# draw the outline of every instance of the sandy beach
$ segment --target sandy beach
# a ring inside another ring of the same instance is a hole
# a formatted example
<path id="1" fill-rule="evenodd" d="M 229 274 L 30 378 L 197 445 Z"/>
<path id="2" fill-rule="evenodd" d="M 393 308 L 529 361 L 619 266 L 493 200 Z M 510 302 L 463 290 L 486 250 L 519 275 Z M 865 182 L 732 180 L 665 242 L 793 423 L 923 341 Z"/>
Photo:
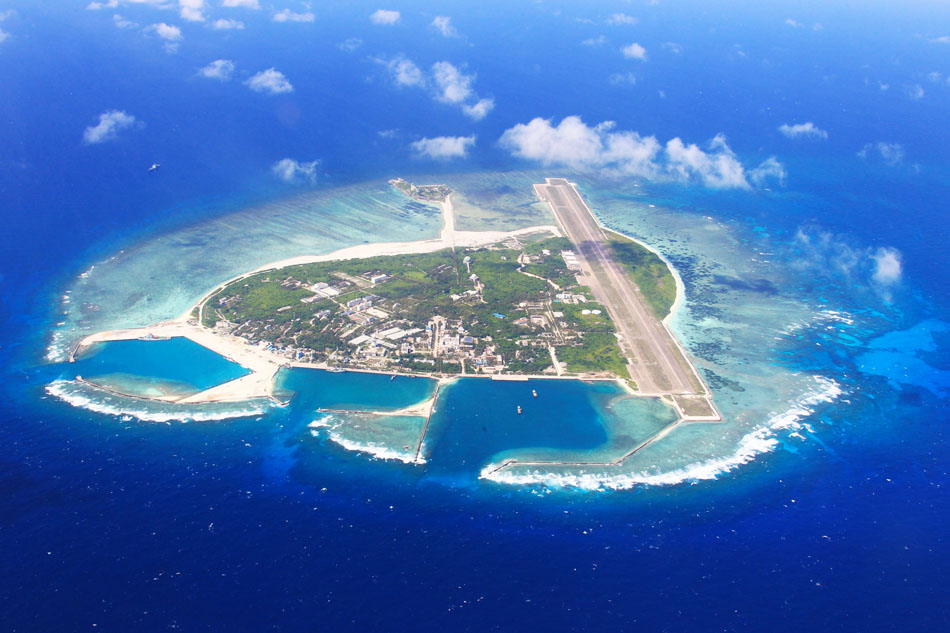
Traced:
<path id="1" fill-rule="evenodd" d="M 355 245 L 324 254 L 298 256 L 269 263 L 232 278 L 212 288 L 183 313 L 174 319 L 139 328 L 102 331 L 86 337 L 77 344 L 70 355 L 70 361 L 94 343 L 110 341 L 183 337 L 205 347 L 250 370 L 250 374 L 181 399 L 175 402 L 188 404 L 237 401 L 258 398 L 274 398 L 274 379 L 280 368 L 286 366 L 328 368 L 302 363 L 293 363 L 262 346 L 251 345 L 247 341 L 202 326 L 200 310 L 197 319 L 192 316 L 195 309 L 201 309 L 209 297 L 233 282 L 261 272 L 302 264 L 395 255 L 428 253 L 446 248 L 483 246 L 514 237 L 542 233 L 561 236 L 559 228 L 553 225 L 539 225 L 511 231 L 455 231 L 454 206 L 449 195 L 441 204 L 443 225 L 439 238 L 407 242 L 389 242 Z M 435 403 L 432 398 L 390 415 L 428 415 Z"/>

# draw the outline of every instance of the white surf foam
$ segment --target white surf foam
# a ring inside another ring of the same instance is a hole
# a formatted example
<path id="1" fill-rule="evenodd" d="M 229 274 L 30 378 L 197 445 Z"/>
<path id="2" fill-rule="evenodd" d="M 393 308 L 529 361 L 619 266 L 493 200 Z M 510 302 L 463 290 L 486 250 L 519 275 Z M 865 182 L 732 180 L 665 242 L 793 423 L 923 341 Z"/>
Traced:
<path id="1" fill-rule="evenodd" d="M 395 450 L 391 447 L 371 442 L 360 443 L 343 437 L 331 429 L 328 433 L 329 439 L 347 450 L 369 454 L 378 459 L 391 460 L 397 460 L 409 464 L 424 464 L 426 460 L 422 456 L 417 461 L 415 452 L 404 452 Z"/>
<path id="2" fill-rule="evenodd" d="M 802 427 L 801 420 L 810 415 L 818 404 L 833 401 L 843 393 L 837 382 L 825 377 L 816 377 L 817 386 L 797 401 L 786 411 L 772 416 L 764 425 L 742 437 L 732 453 L 718 458 L 695 462 L 682 468 L 665 472 L 654 472 L 612 473 L 608 471 L 595 472 L 561 473 L 546 472 L 540 469 L 524 472 L 512 472 L 508 469 L 489 472 L 498 465 L 489 464 L 480 473 L 481 478 L 499 483 L 527 485 L 544 485 L 554 487 L 569 487 L 588 490 L 623 490 L 639 485 L 664 486 L 704 480 L 711 480 L 751 462 L 758 456 L 772 451 L 780 443 L 775 434 L 784 431 L 796 431 Z"/>
<path id="3" fill-rule="evenodd" d="M 271 405 L 265 401 L 248 401 L 236 406 L 230 406 L 218 404 L 208 405 L 177 405 L 173 403 L 148 403 L 132 398 L 124 398 L 96 390 L 94 387 L 74 381 L 58 380 L 44 387 L 47 393 L 73 406 L 98 413 L 116 416 L 123 421 L 132 418 L 147 422 L 193 421 L 197 422 L 212 421 L 258 416 L 267 413 Z"/>

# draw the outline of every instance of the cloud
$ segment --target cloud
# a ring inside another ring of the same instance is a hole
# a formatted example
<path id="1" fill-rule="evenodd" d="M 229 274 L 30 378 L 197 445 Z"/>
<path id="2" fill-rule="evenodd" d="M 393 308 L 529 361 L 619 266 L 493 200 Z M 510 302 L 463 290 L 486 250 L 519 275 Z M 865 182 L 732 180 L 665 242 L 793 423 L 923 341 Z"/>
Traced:
<path id="1" fill-rule="evenodd" d="M 459 33 L 451 23 L 451 18 L 447 16 L 438 16 L 433 19 L 431 24 L 440 34 L 447 38 L 458 37 Z"/>
<path id="2" fill-rule="evenodd" d="M 129 20 L 118 14 L 115 14 L 112 16 L 114 25 L 118 28 L 123 29 L 129 29 L 138 27 L 138 24 L 134 22 Z"/>
<path id="3" fill-rule="evenodd" d="M 446 160 L 454 158 L 461 158 L 467 156 L 468 150 L 475 142 L 475 135 L 464 137 L 448 137 L 444 136 L 431 138 L 424 138 L 414 142 L 410 146 L 418 156 L 441 160 Z"/>
<path id="4" fill-rule="evenodd" d="M 274 68 L 270 68 L 257 73 L 250 78 L 245 83 L 250 89 L 256 92 L 275 94 L 288 93 L 293 91 L 293 86 L 284 74 Z"/>
<path id="5" fill-rule="evenodd" d="M 606 23 L 610 25 L 634 25 L 639 22 L 638 18 L 624 13 L 614 13 L 607 18 Z"/>
<path id="6" fill-rule="evenodd" d="M 296 13 L 289 9 L 286 8 L 276 12 L 272 17 L 272 20 L 276 22 L 313 22 L 315 19 L 315 14 L 311 12 Z"/>
<path id="7" fill-rule="evenodd" d="M 610 177 L 636 176 L 654 180 L 669 180 L 685 182 L 698 181 L 710 187 L 721 188 L 750 188 L 746 170 L 729 147 L 724 136 L 718 135 L 708 142 L 706 150 L 675 137 L 663 145 L 653 136 L 641 136 L 637 131 L 616 131 L 614 122 L 607 121 L 594 126 L 588 126 L 577 116 L 568 116 L 555 126 L 550 119 L 536 118 L 526 124 L 518 124 L 504 131 L 499 144 L 517 157 L 540 162 L 545 165 L 560 165 L 583 172 L 593 172 Z M 760 165 L 762 172 L 756 176 L 760 183 L 769 176 L 777 175 L 780 164 L 773 158 Z"/>
<path id="8" fill-rule="evenodd" d="M 260 9 L 259 0 L 222 0 L 221 5 L 223 7 L 235 8 L 240 7 L 251 9 Z"/>
<path id="9" fill-rule="evenodd" d="M 363 42 L 360 38 L 352 37 L 345 40 L 338 45 L 339 49 L 346 52 L 352 52 L 356 50 L 362 46 Z"/>
<path id="10" fill-rule="evenodd" d="M 873 279 L 876 283 L 889 286 L 898 283 L 902 277 L 902 255 L 898 250 L 890 247 L 881 247 L 871 256 L 875 264 Z"/>
<path id="11" fill-rule="evenodd" d="M 238 20 L 222 18 L 220 18 L 211 23 L 211 28 L 215 30 L 243 30 L 245 26 L 244 22 Z"/>
<path id="12" fill-rule="evenodd" d="M 271 168 L 272 173 L 284 182 L 291 183 L 307 182 L 312 183 L 316 180 L 318 160 L 302 162 L 289 158 L 284 158 L 274 163 Z"/>
<path id="13" fill-rule="evenodd" d="M 162 22 L 151 25 L 149 29 L 155 33 L 160 38 L 165 41 L 164 47 L 166 51 L 171 53 L 177 51 L 179 43 L 184 39 L 181 29 L 177 26 Z"/>
<path id="14" fill-rule="evenodd" d="M 782 163 L 773 156 L 768 158 L 757 166 L 748 172 L 748 178 L 751 183 L 758 187 L 765 187 L 772 181 L 777 182 L 780 186 L 784 186 L 787 175 L 787 171 Z"/>
<path id="15" fill-rule="evenodd" d="M 117 8 L 119 5 L 119 0 L 107 0 L 103 2 L 96 1 L 90 2 L 86 7 L 87 10 L 97 10 L 107 8 Z"/>
<path id="16" fill-rule="evenodd" d="M 599 36 L 591 38 L 586 39 L 580 42 L 582 45 L 591 47 L 603 45 L 607 43 L 607 38 L 603 35 L 599 35 Z"/>
<path id="17" fill-rule="evenodd" d="M 675 54 L 681 54 L 683 51 L 683 46 L 675 42 L 666 42 L 662 44 L 662 48 L 671 52 Z"/>
<path id="18" fill-rule="evenodd" d="M 877 159 L 882 161 L 889 166 L 895 166 L 901 163 L 906 155 L 903 146 L 897 143 L 882 142 L 868 143 L 858 152 L 858 156 L 863 159 Z"/>
<path id="19" fill-rule="evenodd" d="M 799 28 L 803 27 L 803 24 L 791 18 L 788 18 L 783 22 L 787 25 L 793 28 Z"/>
<path id="20" fill-rule="evenodd" d="M 811 121 L 795 124 L 783 124 L 778 127 L 780 133 L 789 138 L 814 138 L 827 139 L 828 135 L 826 131 L 821 129 L 816 126 Z"/>
<path id="21" fill-rule="evenodd" d="M 462 105 L 462 110 L 465 115 L 476 121 L 483 119 L 493 109 L 495 104 L 494 99 L 490 98 L 483 98 L 478 101 L 470 105 Z"/>
<path id="22" fill-rule="evenodd" d="M 625 73 L 615 73 L 609 76 L 608 80 L 611 85 L 635 85 L 637 80 L 635 75 L 629 71 Z"/>
<path id="23" fill-rule="evenodd" d="M 394 82 L 399 86 L 423 86 L 425 83 L 425 78 L 422 70 L 412 61 L 402 56 L 398 56 L 387 61 L 381 62 L 386 65 Z"/>
<path id="24" fill-rule="evenodd" d="M 428 73 L 419 68 L 415 63 L 403 56 L 398 56 L 388 60 L 379 59 L 375 60 L 386 67 L 394 83 L 402 87 L 417 87 L 426 89 L 437 102 L 458 106 L 465 115 L 476 121 L 483 119 L 496 106 L 493 98 L 480 98 L 472 88 L 476 75 L 465 73 L 453 64 L 447 61 L 436 62 Z"/>
<path id="25" fill-rule="evenodd" d="M 392 25 L 398 23 L 401 16 L 400 11 L 379 9 L 372 13 L 370 17 L 371 22 L 378 25 Z"/>
<path id="26" fill-rule="evenodd" d="M 150 28 L 161 38 L 170 42 L 178 42 L 184 39 L 184 37 L 179 27 L 162 22 L 162 23 L 153 24 Z"/>
<path id="27" fill-rule="evenodd" d="M 230 79 L 235 69 L 235 65 L 233 61 L 224 59 L 217 59 L 199 70 L 199 75 L 206 78 L 215 79 L 222 81 L 226 81 Z"/>
<path id="28" fill-rule="evenodd" d="M 474 75 L 466 75 L 451 63 L 444 61 L 433 63 L 432 76 L 437 90 L 436 97 L 441 102 L 455 104 L 461 103 L 468 99 L 472 94 L 471 84 L 474 79 Z"/>
<path id="29" fill-rule="evenodd" d="M 646 60 L 647 55 L 644 47 L 637 43 L 632 43 L 620 49 L 626 59 Z"/>
<path id="30" fill-rule="evenodd" d="M 793 265 L 796 269 L 812 271 L 818 276 L 835 278 L 838 283 L 854 288 L 864 288 L 886 301 L 890 301 L 894 290 L 900 284 L 903 274 L 903 257 L 900 251 L 892 247 L 869 247 L 851 244 L 847 239 L 819 229 L 807 227 L 797 230 L 794 243 L 797 253 Z"/>
<path id="31" fill-rule="evenodd" d="M 85 129 L 83 135 L 83 141 L 87 144 L 96 144 L 112 140 L 117 138 L 119 132 L 137 125 L 137 119 L 132 115 L 120 110 L 110 110 L 100 114 L 98 123 Z"/>
<path id="32" fill-rule="evenodd" d="M 930 39 L 930 42 L 935 43 L 950 44 L 950 35 L 944 35 L 946 36 L 941 36 Z"/>
<path id="33" fill-rule="evenodd" d="M 913 99 L 918 100 L 923 98 L 925 94 L 925 90 L 922 86 L 918 84 L 913 85 L 908 87 L 907 92 L 908 96 Z"/>
<path id="34" fill-rule="evenodd" d="M 202 22 L 206 19 L 203 12 L 204 6 L 204 0 L 179 0 L 180 13 L 180 17 L 188 21 Z"/>

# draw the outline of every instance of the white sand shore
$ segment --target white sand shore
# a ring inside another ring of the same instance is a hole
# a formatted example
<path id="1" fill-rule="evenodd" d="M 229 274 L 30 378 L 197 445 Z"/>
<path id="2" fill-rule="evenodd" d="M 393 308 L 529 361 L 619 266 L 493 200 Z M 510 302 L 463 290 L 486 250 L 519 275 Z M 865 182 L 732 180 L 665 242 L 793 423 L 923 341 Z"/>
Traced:
<path id="1" fill-rule="evenodd" d="M 185 337 L 250 370 L 251 374 L 211 388 L 176 401 L 189 404 L 245 400 L 264 397 L 274 398 L 274 377 L 282 366 L 324 367 L 291 362 L 264 347 L 251 345 L 241 338 L 228 335 L 202 326 L 200 311 L 209 297 L 233 282 L 261 272 L 302 264 L 393 255 L 428 253 L 446 248 L 483 246 L 515 237 L 539 233 L 549 233 L 556 236 L 561 236 L 560 228 L 552 225 L 539 225 L 511 231 L 455 231 L 454 207 L 449 195 L 442 204 L 443 226 L 439 238 L 409 242 L 389 242 L 355 245 L 324 254 L 293 257 L 266 264 L 223 282 L 204 294 L 195 304 L 175 319 L 140 328 L 104 331 L 85 337 L 73 350 L 70 359 L 97 342 L 139 339 Z M 388 415 L 429 415 L 434 404 L 434 398 L 424 402 Z M 200 308 L 198 318 L 191 317 L 196 308 Z"/>

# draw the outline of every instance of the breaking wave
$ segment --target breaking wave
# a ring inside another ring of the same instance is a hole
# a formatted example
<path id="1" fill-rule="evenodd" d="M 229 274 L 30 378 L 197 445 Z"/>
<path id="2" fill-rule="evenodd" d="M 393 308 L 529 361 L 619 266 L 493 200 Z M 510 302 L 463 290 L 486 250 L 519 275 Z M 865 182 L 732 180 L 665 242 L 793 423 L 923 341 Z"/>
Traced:
<path id="1" fill-rule="evenodd" d="M 423 464 L 427 461 L 421 453 L 417 459 L 416 451 L 402 451 L 378 442 L 361 442 L 345 437 L 337 430 L 342 422 L 330 414 L 311 422 L 308 426 L 311 430 L 311 434 L 315 436 L 319 435 L 319 429 L 326 429 L 328 439 L 345 449 L 350 451 L 368 454 L 377 459 L 394 460 L 409 464 Z"/>
<path id="2" fill-rule="evenodd" d="M 47 393 L 73 406 L 98 413 L 116 416 L 126 420 L 132 418 L 147 422 L 199 422 L 231 419 L 264 415 L 276 405 L 261 399 L 232 403 L 218 403 L 198 405 L 182 405 L 152 401 L 120 396 L 97 389 L 91 385 L 69 380 L 57 380 L 44 387 Z"/>
<path id="3" fill-rule="evenodd" d="M 499 464 L 488 464 L 481 471 L 480 478 L 498 483 L 525 485 L 543 485 L 553 487 L 569 487 L 587 490 L 625 490 L 637 485 L 666 486 L 702 480 L 711 480 L 751 462 L 758 456 L 772 451 L 779 443 L 776 434 L 782 431 L 796 432 L 804 426 L 801 421 L 812 413 L 816 405 L 833 401 L 843 393 L 838 383 L 827 377 L 815 377 L 817 384 L 815 389 L 807 393 L 784 412 L 773 416 L 762 426 L 742 437 L 732 454 L 695 462 L 677 470 L 650 473 L 645 471 L 624 473 L 596 472 L 561 473 L 547 472 L 537 469 L 526 472 L 512 472 L 508 469 L 491 472 Z"/>

